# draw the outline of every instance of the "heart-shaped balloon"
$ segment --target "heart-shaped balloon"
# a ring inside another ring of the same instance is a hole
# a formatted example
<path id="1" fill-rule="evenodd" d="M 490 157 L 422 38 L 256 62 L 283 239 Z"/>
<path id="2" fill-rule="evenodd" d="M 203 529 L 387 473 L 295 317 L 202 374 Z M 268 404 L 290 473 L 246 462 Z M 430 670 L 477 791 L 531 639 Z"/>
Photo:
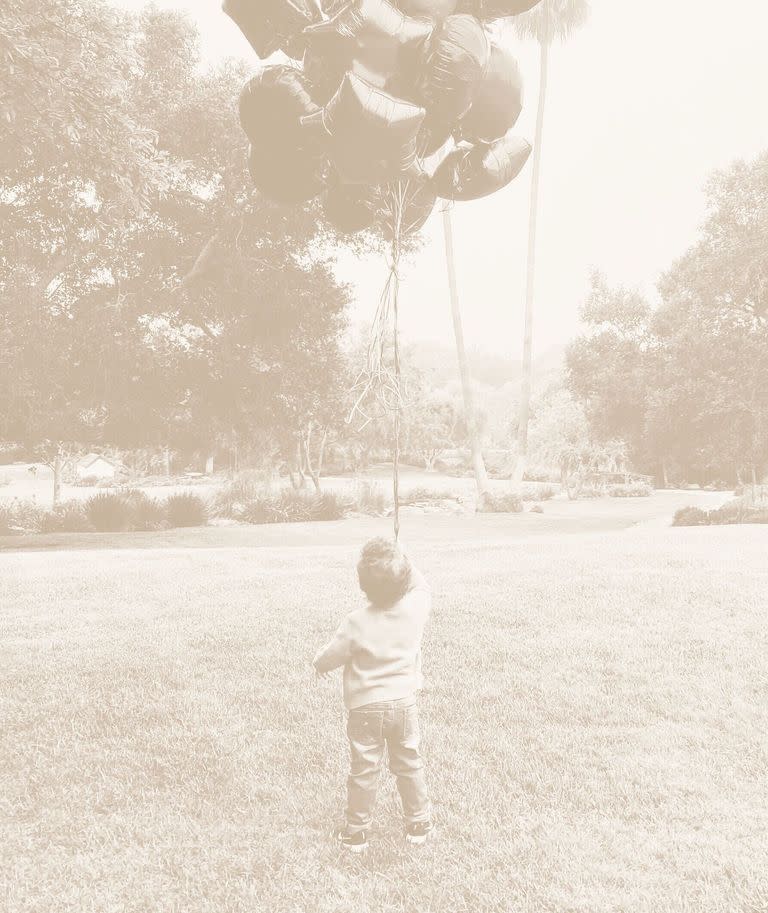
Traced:
<path id="1" fill-rule="evenodd" d="M 241 123 L 250 140 L 249 167 L 253 181 L 265 196 L 281 202 L 299 202 L 313 198 L 322 191 L 327 163 L 327 138 L 307 133 L 302 127 L 301 118 L 322 110 L 312 101 L 307 89 L 307 82 L 301 71 L 291 65 L 275 65 L 264 68 L 247 83 L 241 94 L 239 105 Z"/>
<path id="2" fill-rule="evenodd" d="M 301 128 L 300 118 L 321 110 L 310 95 L 308 81 L 300 69 L 290 65 L 281 64 L 264 67 L 243 88 L 239 101 L 239 114 L 242 127 L 252 142 L 267 141 L 276 135 L 282 140 L 290 138 L 298 145 L 307 138 Z"/>
<path id="3" fill-rule="evenodd" d="M 252 145 L 249 151 L 248 165 L 250 174 L 255 187 L 266 197 L 276 202 L 287 204 L 296 204 L 310 200 L 316 197 L 325 189 L 328 166 L 326 161 L 321 158 L 288 148 L 282 149 L 274 145 Z"/>
<path id="4" fill-rule="evenodd" d="M 508 135 L 490 144 L 480 144 L 476 145 L 462 144 L 447 157 L 436 171 L 432 181 L 433 190 L 442 198 L 459 201 L 476 200 L 498 191 L 509 184 L 522 170 L 532 151 L 529 143 L 521 137 Z"/>
<path id="5" fill-rule="evenodd" d="M 471 108 L 459 123 L 459 135 L 464 140 L 490 142 L 504 136 L 516 123 L 522 110 L 523 94 L 523 80 L 516 58 L 507 50 L 496 44 L 492 44 L 489 62 L 481 78 L 474 86 Z"/>

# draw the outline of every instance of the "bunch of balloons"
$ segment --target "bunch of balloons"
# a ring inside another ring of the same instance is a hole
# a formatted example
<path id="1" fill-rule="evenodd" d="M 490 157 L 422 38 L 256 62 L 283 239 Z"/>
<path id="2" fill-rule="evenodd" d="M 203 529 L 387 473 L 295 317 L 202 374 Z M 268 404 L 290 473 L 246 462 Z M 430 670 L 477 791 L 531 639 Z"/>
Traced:
<path id="1" fill-rule="evenodd" d="M 486 22 L 518 14 L 533 8 L 540 0 L 225 0 L 224 6 L 261 58 L 281 50 L 292 62 L 265 66 L 246 85 L 240 97 L 240 121 L 250 141 L 249 168 L 254 184 L 266 196 L 278 202 L 297 203 L 321 196 L 326 217 L 340 232 L 362 231 L 381 219 L 400 235 L 419 229 L 427 219 L 438 197 L 450 200 L 475 200 L 503 188 L 518 175 L 531 153 L 531 145 L 511 132 L 522 108 L 522 79 L 515 57 L 489 37 Z M 391 206 L 394 197 L 404 205 Z"/>

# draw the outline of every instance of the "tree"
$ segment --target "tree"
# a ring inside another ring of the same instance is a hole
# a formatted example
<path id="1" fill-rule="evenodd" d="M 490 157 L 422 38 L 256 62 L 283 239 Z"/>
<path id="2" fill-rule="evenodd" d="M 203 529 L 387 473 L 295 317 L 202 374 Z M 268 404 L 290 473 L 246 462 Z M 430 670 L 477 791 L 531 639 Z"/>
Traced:
<path id="1" fill-rule="evenodd" d="M 701 474 L 725 476 L 748 474 L 754 485 L 768 470 L 768 256 L 765 243 L 768 236 L 768 152 L 749 162 L 736 162 L 730 169 L 714 174 L 706 186 L 708 213 L 699 241 L 665 274 L 659 286 L 663 302 L 654 319 L 659 371 L 656 387 L 666 408 L 656 410 L 666 418 L 666 428 L 675 430 L 674 442 Z"/>
<path id="2" fill-rule="evenodd" d="M 129 92 L 141 60 L 129 37 L 136 18 L 99 3 L 70 4 L 61 0 L 23 1 L 0 12 L 0 55 L 9 73 L 0 97 L 3 121 L 9 126 L 3 143 L 0 185 L 0 297 L 4 330 L 2 367 L 7 374 L 3 407 L 4 432 L 33 444 L 49 441 L 43 450 L 53 454 L 55 499 L 60 491 L 62 457 L 65 441 L 91 439 L 103 415 L 90 400 L 83 364 L 90 360 L 95 374 L 115 363 L 94 357 L 106 339 L 100 332 L 115 336 L 114 322 L 102 319 L 107 307 L 120 308 L 120 289 L 113 279 L 108 303 L 97 291 L 106 289 L 109 266 L 104 257 L 171 184 L 174 170 L 158 148 L 155 134 L 141 118 Z M 78 315 L 78 300 L 86 301 L 92 318 L 83 337 Z"/>
<path id="3" fill-rule="evenodd" d="M 515 476 L 516 483 L 522 482 L 528 450 L 528 432 L 532 383 L 533 330 L 539 196 L 541 176 L 542 150 L 548 78 L 548 65 L 551 46 L 556 39 L 566 40 L 573 31 L 584 24 L 589 14 L 588 0 L 541 0 L 535 8 L 512 19 L 513 27 L 520 38 L 538 41 L 540 53 L 540 80 L 533 154 L 529 217 L 523 362 L 517 444 L 518 452 Z"/>
<path id="4" fill-rule="evenodd" d="M 638 294 L 621 288 L 612 289 L 596 274 L 583 313 L 585 332 L 570 346 L 567 355 L 569 387 L 584 407 L 593 433 L 601 443 L 618 438 L 627 442 L 633 463 L 659 473 L 667 484 L 672 478 L 704 480 L 737 480 L 745 476 L 756 484 L 768 470 L 768 257 L 764 243 L 768 234 L 768 153 L 749 163 L 741 162 L 711 178 L 707 186 L 708 215 L 699 240 L 663 276 L 659 285 L 662 303 L 654 312 Z"/>
<path id="5" fill-rule="evenodd" d="M 450 210 L 446 207 L 443 211 L 445 245 L 451 309 L 464 406 L 465 421 L 469 437 L 474 475 L 477 492 L 477 503 L 481 506 L 488 490 L 488 480 L 482 452 L 478 422 L 473 397 L 469 367 L 465 348 L 460 306 L 455 271 L 453 237 Z"/>
<path id="6" fill-rule="evenodd" d="M 404 441 L 406 453 L 417 454 L 422 458 L 426 471 L 433 471 L 437 460 L 449 449 L 465 442 L 467 435 L 467 428 L 462 418 L 458 402 L 444 393 L 424 390 L 411 403 L 405 413 Z"/>
<path id="7" fill-rule="evenodd" d="M 246 142 L 236 118 L 236 98 L 246 76 L 245 65 L 230 63 L 200 74 L 196 32 L 184 15 L 150 8 L 139 16 L 114 13 L 98 2 L 84 4 L 78 16 L 63 17 L 63 5 L 50 0 L 42 12 L 27 1 L 0 18 L 0 52 L 14 63 L 15 80 L 3 96 L 15 126 L 0 186 L 3 231 L 0 235 L 0 413 L 5 437 L 140 446 L 210 448 L 216 441 L 304 435 L 309 423 L 325 422 L 338 391 L 339 343 L 348 293 L 335 279 L 315 207 L 275 207 L 252 192 L 245 169 Z M 38 66 L 26 65 L 40 28 L 57 57 Z M 68 116 L 75 126 L 58 145 L 49 128 Z M 37 116 L 22 118 L 28 100 L 36 98 Z"/>
<path id="8" fill-rule="evenodd" d="M 599 273 L 594 273 L 589 294 L 582 308 L 581 317 L 585 328 L 583 334 L 571 343 L 566 352 L 566 363 L 569 389 L 583 405 L 594 435 L 598 441 L 622 440 L 627 443 L 632 459 L 642 465 L 646 456 L 645 431 L 648 375 L 648 353 L 652 343 L 650 332 L 651 308 L 637 292 L 621 287 L 613 289 Z"/>
<path id="9" fill-rule="evenodd" d="M 561 482 L 570 499 L 576 498 L 590 477 L 603 472 L 618 472 L 626 469 L 626 445 L 620 440 L 599 441 L 594 438 L 584 409 L 567 388 L 559 386 L 549 390 L 539 402 L 532 416 L 530 434 L 530 451 L 537 465 L 556 468 L 560 474 Z"/>

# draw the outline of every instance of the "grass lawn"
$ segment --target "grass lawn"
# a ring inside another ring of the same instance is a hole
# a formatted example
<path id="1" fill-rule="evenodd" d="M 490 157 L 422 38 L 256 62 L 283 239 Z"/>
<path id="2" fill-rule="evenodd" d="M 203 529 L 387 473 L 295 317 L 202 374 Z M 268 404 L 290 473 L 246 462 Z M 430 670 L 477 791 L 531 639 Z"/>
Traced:
<path id="1" fill-rule="evenodd" d="M 328 836 L 342 807 L 346 759 L 339 681 L 315 683 L 308 662 L 344 612 L 357 605 L 350 565 L 368 525 L 351 521 L 327 540 L 322 525 L 287 549 L 288 529 L 272 544 L 185 548 L 107 548 L 0 553 L 0 904 L 7 913 L 424 913 L 571 913 L 765 913 L 768 909 L 768 535 L 762 527 L 605 531 L 515 539 L 481 517 L 405 530 L 417 560 L 434 584 L 435 605 L 424 653 L 428 687 L 421 699 L 425 752 L 438 832 L 430 845 L 404 846 L 393 782 L 384 780 L 372 848 L 361 858 L 344 856 Z"/>

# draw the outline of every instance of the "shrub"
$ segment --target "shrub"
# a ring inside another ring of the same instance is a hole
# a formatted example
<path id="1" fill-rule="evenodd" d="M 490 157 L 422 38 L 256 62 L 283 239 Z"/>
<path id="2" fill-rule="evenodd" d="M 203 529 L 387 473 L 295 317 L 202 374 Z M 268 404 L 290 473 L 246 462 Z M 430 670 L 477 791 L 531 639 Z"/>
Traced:
<path id="1" fill-rule="evenodd" d="M 633 482 L 614 484 L 609 487 L 607 492 L 610 497 L 619 498 L 626 498 L 649 497 L 652 493 L 652 488 L 647 482 L 641 481 L 631 481 Z"/>
<path id="2" fill-rule="evenodd" d="M 485 513 L 518 513 L 523 511 L 523 501 L 517 493 L 511 492 L 505 493 L 486 493 L 482 500 L 478 505 L 478 511 Z"/>
<path id="3" fill-rule="evenodd" d="M 299 490 L 285 489 L 274 499 L 273 504 L 279 515 L 286 517 L 285 522 L 328 521 L 341 519 L 351 506 L 341 495 L 326 492 L 320 495 Z"/>
<path id="4" fill-rule="evenodd" d="M 263 496 L 270 491 L 268 474 L 254 470 L 240 473 L 234 480 L 216 490 L 211 497 L 209 503 L 211 516 L 222 517 L 235 517 L 238 512 L 238 505 L 242 506 Z"/>
<path id="5" fill-rule="evenodd" d="M 149 496 L 137 489 L 129 489 L 122 493 L 129 506 L 130 513 L 129 524 L 130 529 L 141 531 L 147 531 L 165 529 L 168 525 L 167 511 L 165 503 Z"/>
<path id="6" fill-rule="evenodd" d="M 50 511 L 46 512 L 42 515 L 40 528 L 40 532 L 83 532 L 92 531 L 93 527 L 90 521 L 84 504 L 78 500 L 70 500 L 58 505 Z"/>
<path id="7" fill-rule="evenodd" d="M 400 496 L 400 503 L 406 506 L 424 502 L 430 502 L 450 500 L 458 501 L 459 497 L 456 492 L 448 490 L 435 490 L 423 487 L 416 487 L 407 491 Z"/>
<path id="8" fill-rule="evenodd" d="M 686 507 L 678 510 L 674 516 L 672 526 L 697 526 L 708 525 L 709 521 L 709 516 L 708 512 L 696 507 Z"/>
<path id="9" fill-rule="evenodd" d="M 530 467 L 525 470 L 523 477 L 523 482 L 546 483 L 550 483 L 557 480 L 558 473 L 543 467 Z"/>
<path id="10" fill-rule="evenodd" d="M 10 535 L 22 533 L 36 532 L 40 530 L 44 512 L 34 501 L 15 498 L 9 501 L 0 502 L 0 535 Z"/>
<path id="11" fill-rule="evenodd" d="M 470 462 L 464 461 L 460 462 L 445 463 L 445 468 L 441 470 L 443 474 L 453 478 L 461 478 L 472 477 L 474 474 L 473 468 Z"/>
<path id="12" fill-rule="evenodd" d="M 555 496 L 557 489 L 553 484 L 544 482 L 533 482 L 523 485 L 521 495 L 523 501 L 535 501 L 550 500 Z"/>
<path id="13" fill-rule="evenodd" d="M 583 484 L 579 490 L 578 488 L 577 497 L 578 500 L 583 500 L 598 499 L 604 497 L 606 493 L 604 488 L 593 484 Z"/>
<path id="14" fill-rule="evenodd" d="M 286 489 L 274 494 L 266 494 L 243 505 L 238 517 L 247 523 L 258 524 L 319 521 L 330 521 L 342 519 L 346 513 L 354 505 L 340 495 L 327 492 L 319 495 L 299 490 Z"/>
<path id="15" fill-rule="evenodd" d="M 737 499 L 711 511 L 705 511 L 695 507 L 687 507 L 677 511 L 673 520 L 673 526 L 727 525 L 740 524 L 763 524 L 768 523 L 768 510 L 761 508 L 756 509 L 747 507 Z"/>
<path id="16" fill-rule="evenodd" d="M 355 492 L 355 508 L 362 513 L 375 516 L 384 516 L 391 506 L 391 499 L 379 485 L 367 481 L 359 483 Z"/>
<path id="17" fill-rule="evenodd" d="M 128 529 L 131 519 L 132 509 L 128 499 L 124 495 L 115 493 L 100 493 L 90 497 L 85 504 L 85 512 L 89 521 L 96 530 L 102 532 L 118 532 Z"/>
<path id="18" fill-rule="evenodd" d="M 315 497 L 309 492 L 300 490 L 286 489 L 273 496 L 266 498 L 268 509 L 272 511 L 276 519 L 271 522 L 304 522 L 312 520 L 312 507 Z"/>
<path id="19" fill-rule="evenodd" d="M 312 509 L 313 513 L 312 519 L 320 521 L 333 521 L 343 519 L 345 515 L 352 506 L 347 500 L 340 495 L 333 493 L 325 492 L 315 499 Z"/>
<path id="20" fill-rule="evenodd" d="M 262 497 L 237 506 L 237 511 L 233 514 L 234 518 L 248 524 L 259 525 L 274 523 L 287 522 L 282 516 L 271 499 L 267 497 Z"/>
<path id="21" fill-rule="evenodd" d="M 183 527 L 204 526 L 207 521 L 207 512 L 205 503 L 202 498 L 189 492 L 172 495 L 167 498 L 165 506 L 168 523 L 172 528 Z"/>
<path id="22" fill-rule="evenodd" d="M 741 523 L 749 512 L 741 500 L 733 500 L 714 510 L 708 512 L 708 523 L 715 525 L 725 525 Z"/>

